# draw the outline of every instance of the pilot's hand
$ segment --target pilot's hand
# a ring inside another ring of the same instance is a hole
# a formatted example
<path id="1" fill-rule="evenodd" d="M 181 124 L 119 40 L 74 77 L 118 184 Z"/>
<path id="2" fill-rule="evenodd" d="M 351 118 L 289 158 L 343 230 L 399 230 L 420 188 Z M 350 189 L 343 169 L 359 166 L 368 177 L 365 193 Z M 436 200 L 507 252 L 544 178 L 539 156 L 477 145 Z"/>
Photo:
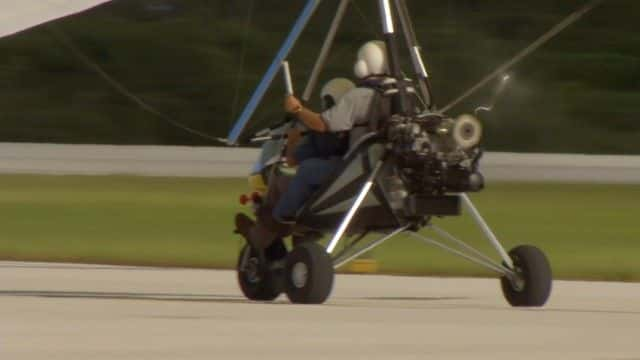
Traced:
<path id="1" fill-rule="evenodd" d="M 294 115 L 299 113 L 302 109 L 303 108 L 301 103 L 296 97 L 292 95 L 288 95 L 285 99 L 284 104 L 284 108 L 287 113 L 294 114 Z"/>

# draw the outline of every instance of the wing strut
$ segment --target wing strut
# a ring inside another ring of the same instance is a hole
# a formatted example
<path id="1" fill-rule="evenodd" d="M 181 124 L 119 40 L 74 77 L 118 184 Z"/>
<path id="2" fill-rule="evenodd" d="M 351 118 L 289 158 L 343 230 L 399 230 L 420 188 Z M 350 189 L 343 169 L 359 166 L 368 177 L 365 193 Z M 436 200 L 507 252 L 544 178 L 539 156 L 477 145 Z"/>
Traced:
<path id="1" fill-rule="evenodd" d="M 228 145 L 232 145 L 236 144 L 243 131 L 265 94 L 281 67 L 282 63 L 287 57 L 311 18 L 321 1 L 322 0 L 308 0 L 301 14 L 267 71 L 260 82 L 228 136 L 227 141 Z"/>
<path id="2" fill-rule="evenodd" d="M 338 9 L 330 27 L 329 31 L 326 37 L 317 60 L 313 68 L 302 97 L 305 102 L 308 102 L 317 84 L 320 73 L 325 66 L 332 46 L 334 42 L 337 33 L 347 10 L 350 0 L 341 0 L 339 4 Z"/>

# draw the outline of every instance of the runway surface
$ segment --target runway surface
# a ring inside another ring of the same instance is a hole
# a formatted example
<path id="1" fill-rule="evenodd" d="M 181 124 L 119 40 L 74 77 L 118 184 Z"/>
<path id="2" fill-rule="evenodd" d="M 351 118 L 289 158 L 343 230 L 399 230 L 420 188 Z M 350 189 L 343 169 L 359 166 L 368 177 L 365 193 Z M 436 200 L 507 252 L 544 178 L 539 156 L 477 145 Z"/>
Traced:
<path id="1" fill-rule="evenodd" d="M 130 175 L 153 176 L 204 177 L 244 177 L 250 172 L 259 154 L 258 148 L 219 147 L 95 145 L 27 143 L 0 143 L 0 174 L 86 175 Z M 640 183 L 640 156 L 583 155 L 579 154 L 550 154 L 485 152 L 481 162 L 483 176 L 489 181 L 596 183 L 621 183 L 636 184 Z"/>
<path id="2" fill-rule="evenodd" d="M 640 359 L 640 284 L 573 282 L 556 281 L 550 303 L 544 309 L 512 309 L 503 300 L 497 280 L 338 275 L 331 301 L 321 306 L 290 305 L 283 296 L 272 304 L 245 302 L 236 286 L 235 273 L 227 271 L 145 268 L 79 265 L 0 262 L 0 359 L 379 359 L 582 359 L 623 360 Z"/>

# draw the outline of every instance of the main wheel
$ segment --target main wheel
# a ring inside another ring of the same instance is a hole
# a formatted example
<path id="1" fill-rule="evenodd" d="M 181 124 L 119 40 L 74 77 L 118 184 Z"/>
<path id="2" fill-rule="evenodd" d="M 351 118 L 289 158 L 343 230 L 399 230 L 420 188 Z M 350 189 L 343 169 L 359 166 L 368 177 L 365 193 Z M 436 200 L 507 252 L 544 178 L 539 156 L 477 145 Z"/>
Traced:
<path id="1" fill-rule="evenodd" d="M 512 280 L 502 276 L 501 281 L 501 285 L 503 293 L 506 299 L 512 306 L 525 307 L 536 307 L 543 306 L 547 301 L 550 295 L 552 287 L 552 273 L 550 265 L 544 253 L 536 247 L 527 245 L 523 245 L 510 250 L 509 255 L 513 262 L 517 278 L 518 279 Z"/>
<path id="2" fill-rule="evenodd" d="M 320 304 L 326 301 L 332 291 L 334 275 L 333 263 L 331 258 L 324 248 L 314 242 L 306 242 L 295 247 L 288 255 L 285 270 L 285 284 L 287 296 L 291 302 L 305 304 Z"/>
<path id="3" fill-rule="evenodd" d="M 237 277 L 240 288 L 245 297 L 251 300 L 262 301 L 269 301 L 273 300 L 279 296 L 283 289 L 282 269 L 278 270 L 272 268 L 273 262 L 283 259 L 286 255 L 286 249 L 280 239 L 265 251 L 266 264 L 261 261 L 257 251 L 252 248 L 248 245 L 244 246 L 240 253 L 237 264 Z"/>

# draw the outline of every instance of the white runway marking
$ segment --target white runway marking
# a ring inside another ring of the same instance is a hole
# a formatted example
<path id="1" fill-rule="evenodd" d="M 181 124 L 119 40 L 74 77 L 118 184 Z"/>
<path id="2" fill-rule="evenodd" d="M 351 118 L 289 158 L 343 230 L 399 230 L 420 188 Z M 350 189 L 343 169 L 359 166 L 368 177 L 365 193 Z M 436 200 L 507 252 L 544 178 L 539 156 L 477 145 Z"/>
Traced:
<path id="1" fill-rule="evenodd" d="M 640 283 L 556 282 L 550 303 L 544 309 L 512 309 L 503 300 L 497 279 L 468 279 L 338 275 L 331 301 L 321 306 L 290 305 L 283 296 L 270 305 L 245 301 L 236 286 L 235 272 L 223 271 L 5 262 L 0 264 L 0 359 L 379 359 L 596 359 L 625 360 L 640 359 Z"/>

